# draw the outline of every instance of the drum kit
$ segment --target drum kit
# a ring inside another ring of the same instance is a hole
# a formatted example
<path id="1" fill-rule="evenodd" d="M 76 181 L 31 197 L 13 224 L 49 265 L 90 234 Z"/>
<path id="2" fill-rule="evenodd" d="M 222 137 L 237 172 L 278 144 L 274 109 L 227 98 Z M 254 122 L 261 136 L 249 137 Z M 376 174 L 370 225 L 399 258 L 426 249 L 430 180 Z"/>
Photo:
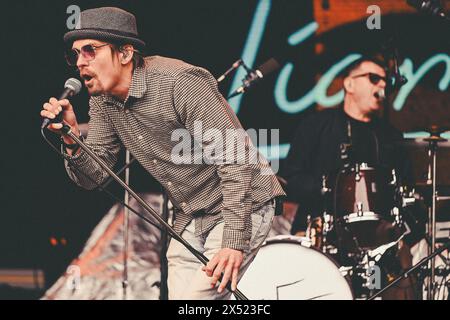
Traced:
<path id="1" fill-rule="evenodd" d="M 323 176 L 322 193 L 325 206 L 322 216 L 312 219 L 308 216 L 308 227 L 305 237 L 286 235 L 279 235 L 268 239 L 239 283 L 240 287 L 250 298 L 261 299 L 369 299 L 381 296 L 382 299 L 435 299 L 436 281 L 435 259 L 433 254 L 436 250 L 436 201 L 450 199 L 438 195 L 436 189 L 436 156 L 437 144 L 445 140 L 439 136 L 441 132 L 431 131 L 430 137 L 424 140 L 428 143 L 429 168 L 428 177 L 433 199 L 430 204 L 427 228 L 423 225 L 425 239 L 429 239 L 428 257 L 413 268 L 409 248 L 405 242 L 405 237 L 415 227 L 416 219 L 409 219 L 411 213 L 405 213 L 423 199 L 414 189 L 402 184 L 397 172 L 380 167 L 371 167 L 364 163 L 358 163 L 347 167 L 333 176 Z M 444 257 L 447 271 L 445 278 L 447 289 L 446 297 L 448 298 L 448 277 L 449 259 Z M 392 281 L 403 276 L 403 280 L 397 279 L 394 287 Z"/>

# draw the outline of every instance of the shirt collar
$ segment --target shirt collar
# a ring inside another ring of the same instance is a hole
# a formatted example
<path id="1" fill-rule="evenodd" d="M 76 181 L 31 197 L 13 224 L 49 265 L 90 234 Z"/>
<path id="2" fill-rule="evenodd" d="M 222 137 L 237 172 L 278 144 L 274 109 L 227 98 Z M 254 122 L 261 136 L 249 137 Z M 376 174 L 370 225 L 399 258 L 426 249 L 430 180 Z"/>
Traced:
<path id="1" fill-rule="evenodd" d="M 145 71 L 144 67 L 137 67 L 133 72 L 132 80 L 131 83 L 128 96 L 129 97 L 131 96 L 137 98 L 141 98 L 147 90 L 145 78 Z"/>
<path id="2" fill-rule="evenodd" d="M 123 104 L 127 103 L 130 97 L 136 98 L 140 98 L 143 96 L 147 89 L 145 78 L 145 71 L 144 67 L 138 67 L 134 69 L 128 95 Z M 108 95 L 103 95 L 103 100 L 108 103 L 118 104 L 122 104 L 122 102 L 118 101 L 115 97 Z"/>

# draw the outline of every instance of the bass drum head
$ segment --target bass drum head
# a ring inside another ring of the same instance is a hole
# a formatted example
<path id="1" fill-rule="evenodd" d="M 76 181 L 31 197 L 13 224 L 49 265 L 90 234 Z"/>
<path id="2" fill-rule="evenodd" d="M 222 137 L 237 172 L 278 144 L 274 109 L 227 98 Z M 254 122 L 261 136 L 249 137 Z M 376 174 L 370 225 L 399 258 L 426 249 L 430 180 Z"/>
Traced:
<path id="1" fill-rule="evenodd" d="M 326 300 L 353 300 L 353 294 L 350 286 L 346 279 L 341 273 L 336 263 L 330 258 L 316 249 L 308 247 L 308 243 L 303 238 L 291 236 L 279 236 L 268 239 L 260 249 L 254 260 L 244 274 L 238 285 L 239 290 L 251 300 Z"/>

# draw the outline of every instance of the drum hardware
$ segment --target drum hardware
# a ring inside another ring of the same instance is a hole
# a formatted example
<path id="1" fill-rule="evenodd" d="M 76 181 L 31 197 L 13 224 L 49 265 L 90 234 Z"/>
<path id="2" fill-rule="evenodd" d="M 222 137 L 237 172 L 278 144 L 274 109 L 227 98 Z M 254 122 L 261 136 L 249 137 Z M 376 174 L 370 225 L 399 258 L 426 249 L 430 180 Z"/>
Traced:
<path id="1" fill-rule="evenodd" d="M 353 275 L 353 271 L 354 267 L 352 266 L 341 266 L 339 269 L 339 270 L 344 277 L 351 276 Z"/>
<path id="2" fill-rule="evenodd" d="M 450 259 L 449 259 L 442 254 L 440 254 L 438 255 L 443 262 L 449 267 L 450 267 Z M 431 241 L 429 237 L 430 236 L 425 236 L 424 240 L 425 240 L 428 246 L 430 245 Z M 430 274 L 430 272 L 427 272 L 427 274 Z"/>
<path id="3" fill-rule="evenodd" d="M 356 207 L 357 205 L 357 215 L 358 217 L 362 217 L 363 215 L 363 203 L 361 202 L 357 202 Z"/>
<path id="4" fill-rule="evenodd" d="M 343 276 L 347 276 L 352 280 L 353 288 L 358 297 L 366 298 L 374 294 L 373 277 L 374 268 L 378 265 L 382 268 L 383 282 L 392 279 L 402 271 L 398 266 L 391 265 L 390 259 L 395 258 L 398 244 L 405 234 L 405 228 L 408 229 L 404 218 L 403 208 L 414 205 L 416 201 L 417 195 L 414 189 L 400 184 L 396 170 L 389 170 L 379 167 L 371 167 L 366 163 L 360 163 L 339 171 L 336 176 L 330 176 L 336 179 L 332 183 L 333 187 L 329 188 L 330 177 L 322 176 L 321 194 L 324 198 L 330 196 L 333 210 L 328 210 L 329 206 L 325 206 L 320 219 L 313 219 L 309 216 L 308 227 L 322 226 L 307 233 L 310 237 L 323 239 L 320 245 L 312 245 L 324 253 L 335 257 L 341 266 L 339 270 Z"/>
<path id="5" fill-rule="evenodd" d="M 396 275 L 402 270 L 397 270 L 389 259 L 395 258 L 397 252 L 400 247 L 400 242 L 404 237 L 406 233 L 402 233 L 398 239 L 389 243 L 380 246 L 372 250 L 367 250 L 363 252 L 363 256 L 358 259 L 358 269 L 365 271 L 358 274 L 359 277 L 364 280 L 363 287 L 370 290 L 364 294 L 366 298 L 374 294 L 376 289 L 380 289 L 381 282 L 377 282 L 375 287 L 373 281 L 377 278 L 373 278 L 374 272 L 383 270 L 384 274 L 382 278 L 378 278 L 377 281 L 387 280 L 389 282 L 395 279 Z M 379 273 L 381 277 L 383 273 Z"/>
<path id="6" fill-rule="evenodd" d="M 333 216 L 329 214 L 326 212 L 324 212 L 323 217 L 323 233 L 325 237 L 332 229 L 333 221 Z"/>
<path id="7" fill-rule="evenodd" d="M 343 164 L 343 168 L 342 170 L 343 172 L 347 171 L 350 167 L 350 159 L 351 143 L 341 143 L 340 146 L 340 157 Z M 350 123 L 348 123 L 348 130 L 351 131 L 350 127 Z M 348 134 L 351 135 L 351 133 Z"/>
<path id="8" fill-rule="evenodd" d="M 397 186 L 397 176 L 395 168 L 394 170 L 393 168 L 391 172 L 392 174 L 392 182 L 391 180 L 390 185 L 395 186 Z"/>
<path id="9" fill-rule="evenodd" d="M 324 205 L 323 212 L 321 219 L 319 223 L 320 227 L 321 239 L 321 244 L 322 252 L 330 254 L 337 254 L 337 249 L 333 245 L 329 244 L 328 240 L 328 236 L 333 229 L 333 217 L 330 213 L 329 215 L 326 204 L 327 201 L 324 201 Z M 328 187 L 328 179 L 327 175 L 322 175 L 322 184 L 321 193 L 323 197 L 328 199 L 331 193 L 332 189 Z"/>
<path id="10" fill-rule="evenodd" d="M 316 234 L 314 230 L 313 229 L 312 223 L 312 219 L 311 215 L 307 215 L 307 226 L 308 226 L 305 234 L 306 238 L 311 240 L 311 242 L 314 246 L 314 238 Z"/>
<path id="11" fill-rule="evenodd" d="M 440 254 L 444 251 L 449 249 L 450 247 L 450 241 L 444 245 L 440 248 L 436 250 L 430 255 L 424 258 L 415 265 L 408 269 L 382 289 L 375 294 L 368 298 L 368 300 L 372 300 L 379 296 L 402 280 L 402 279 L 406 279 L 410 274 L 418 270 L 427 263 L 431 260 L 434 260 L 435 257 Z M 430 273 L 435 274 L 434 270 L 432 268 Z M 429 293 L 426 294 L 429 296 Z"/>
<path id="12" fill-rule="evenodd" d="M 321 194 L 323 195 L 327 194 L 331 192 L 331 190 L 328 186 L 328 177 L 326 175 L 322 175 L 322 183 Z"/>
<path id="13" fill-rule="evenodd" d="M 444 278 L 449 276 L 450 274 L 450 265 L 449 261 L 445 261 L 445 260 L 443 261 L 447 264 L 443 267 L 439 268 L 437 268 L 435 273 L 437 277 L 442 277 Z M 430 276 L 430 270 L 426 267 L 428 266 L 421 266 L 419 273 L 421 273 L 423 279 Z M 443 253 L 439 254 L 442 255 L 442 254 Z"/>
<path id="14" fill-rule="evenodd" d="M 358 169 L 364 170 L 373 169 L 367 164 L 369 163 L 362 162 L 361 164 L 357 164 L 354 166 Z"/>
<path id="15" fill-rule="evenodd" d="M 432 199 L 431 206 L 429 209 L 428 232 L 431 238 L 431 243 L 428 249 L 428 254 L 432 255 L 436 247 L 436 207 L 438 194 L 437 189 L 437 151 L 439 142 L 448 141 L 440 136 L 446 129 L 438 127 L 434 125 L 426 131 L 430 132 L 430 137 L 424 139 L 424 141 L 428 142 L 428 153 L 429 161 L 427 177 L 427 184 L 432 185 Z M 428 300 L 432 300 L 435 295 L 435 285 L 436 281 L 435 272 L 435 260 L 430 258 L 429 263 L 431 271 L 430 281 L 428 281 L 428 285 L 427 296 Z"/>
<path id="16" fill-rule="evenodd" d="M 374 271 L 376 266 L 376 261 L 372 260 L 374 259 L 369 259 L 368 255 L 366 255 L 366 261 L 360 264 L 359 264 L 357 269 L 358 271 L 357 275 L 362 281 L 361 285 L 363 289 L 365 289 L 369 290 L 369 295 L 375 288 L 375 287 L 372 280 L 373 280 Z"/>
<path id="17" fill-rule="evenodd" d="M 367 257 L 374 260 L 376 262 L 378 262 L 382 257 L 386 251 L 395 246 L 399 244 L 400 240 L 404 239 L 403 238 L 403 234 L 398 240 L 392 242 L 381 246 L 373 250 L 368 250 L 367 253 Z"/>
<path id="18" fill-rule="evenodd" d="M 328 243 L 328 236 L 329 234 L 332 230 L 333 222 L 332 215 L 329 214 L 325 211 L 323 215 L 322 238 L 322 247 L 323 245 L 322 251 L 325 253 L 333 254 L 337 254 L 337 248 Z"/>
<path id="19" fill-rule="evenodd" d="M 361 179 L 360 170 L 360 166 L 357 162 L 357 164 L 355 164 L 355 180 L 359 182 Z M 361 166 L 361 169 L 366 169 L 364 165 L 364 162 Z"/>
<path id="20" fill-rule="evenodd" d="M 394 224 L 399 225 L 403 224 L 403 220 L 402 222 L 400 211 L 398 207 L 394 207 L 391 212 L 391 213 L 394 218 Z"/>
<path id="21" fill-rule="evenodd" d="M 410 191 L 407 190 L 409 189 L 405 186 L 401 186 L 399 189 L 400 197 L 402 201 L 401 204 L 402 208 L 403 208 L 414 205 L 416 202 L 416 192 L 414 188 Z"/>

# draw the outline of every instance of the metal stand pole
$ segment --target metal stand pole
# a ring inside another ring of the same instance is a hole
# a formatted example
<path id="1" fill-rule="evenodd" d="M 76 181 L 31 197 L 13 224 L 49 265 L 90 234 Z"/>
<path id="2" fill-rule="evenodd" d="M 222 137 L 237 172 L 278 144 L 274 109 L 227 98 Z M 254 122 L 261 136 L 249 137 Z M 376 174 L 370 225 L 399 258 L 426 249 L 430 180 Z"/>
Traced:
<path id="1" fill-rule="evenodd" d="M 431 239 L 431 243 L 428 248 L 428 256 L 434 253 L 436 246 L 436 207 L 438 195 L 437 192 L 437 152 L 438 142 L 447 141 L 440 137 L 440 133 L 436 127 L 432 127 L 429 138 L 423 140 L 429 142 L 429 154 L 428 179 L 427 183 L 432 185 L 432 189 L 431 208 L 429 208 L 429 215 L 428 228 L 429 238 Z M 429 263 L 430 272 L 430 276 L 428 280 L 427 291 L 427 300 L 433 300 L 435 296 L 435 259 L 431 259 Z"/>
<path id="2" fill-rule="evenodd" d="M 168 263 L 166 254 L 167 252 L 169 240 L 168 234 L 166 230 L 162 228 L 161 233 L 161 249 L 160 260 L 161 270 L 160 293 L 160 300 L 168 300 L 168 287 L 167 283 L 168 275 Z M 169 218 L 169 214 L 168 203 L 169 201 L 167 193 L 163 191 L 163 200 L 162 217 L 167 223 Z"/>
<path id="3" fill-rule="evenodd" d="M 124 265 L 122 286 L 123 290 L 123 300 L 127 300 L 128 296 L 127 297 L 128 281 L 128 261 L 129 239 L 129 211 L 128 207 L 129 203 L 129 193 L 125 188 L 124 199 L 124 204 L 125 202 L 124 211 L 123 233 L 124 239 L 124 253 L 123 260 L 124 258 L 123 265 Z M 126 165 L 125 176 L 125 184 L 129 186 L 129 179 L 130 171 L 129 167 L 130 161 L 130 152 L 126 149 L 126 157 L 125 161 Z"/>
<path id="4" fill-rule="evenodd" d="M 437 147 L 436 142 L 430 142 L 430 146 L 432 149 L 432 175 L 433 179 L 432 190 L 432 197 L 431 218 L 430 222 L 431 226 L 431 253 L 435 252 L 436 244 L 436 199 L 437 195 L 436 184 L 436 149 Z M 430 260 L 431 273 L 430 280 L 431 287 L 430 285 L 431 300 L 433 300 L 435 296 L 435 264 L 436 262 L 434 258 Z"/>

